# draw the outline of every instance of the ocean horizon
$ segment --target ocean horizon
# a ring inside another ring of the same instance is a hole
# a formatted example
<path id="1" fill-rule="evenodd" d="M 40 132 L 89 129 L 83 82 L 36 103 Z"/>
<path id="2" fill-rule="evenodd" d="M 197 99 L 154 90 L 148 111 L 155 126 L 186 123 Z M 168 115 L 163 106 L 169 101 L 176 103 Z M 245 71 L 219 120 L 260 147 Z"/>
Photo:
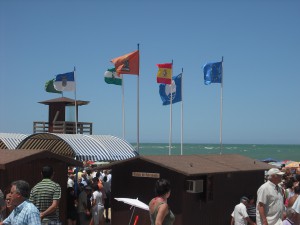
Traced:
<path id="1" fill-rule="evenodd" d="M 187 143 L 183 144 L 182 153 L 183 155 L 200 154 L 238 154 L 246 156 L 254 159 L 261 160 L 268 158 L 272 158 L 279 161 L 287 160 L 298 161 L 300 162 L 300 145 L 296 144 L 222 144 L 222 150 L 220 144 L 200 144 Z M 169 155 L 169 143 L 139 143 L 139 155 Z M 171 150 L 171 155 L 181 155 L 181 143 L 173 143 Z M 137 147 L 136 143 L 131 144 L 136 148 Z"/>

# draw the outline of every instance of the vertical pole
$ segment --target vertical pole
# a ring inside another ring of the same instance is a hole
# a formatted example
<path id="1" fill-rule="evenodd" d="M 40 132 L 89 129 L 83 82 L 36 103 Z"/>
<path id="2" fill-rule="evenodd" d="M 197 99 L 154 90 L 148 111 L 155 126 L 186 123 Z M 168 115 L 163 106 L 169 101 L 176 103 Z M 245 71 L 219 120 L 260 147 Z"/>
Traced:
<path id="1" fill-rule="evenodd" d="M 169 139 L 169 155 L 171 155 L 172 139 L 172 100 L 173 96 L 172 93 L 173 87 L 172 83 L 173 81 L 172 77 L 173 65 L 173 59 L 172 61 L 171 76 L 171 84 L 169 85 L 171 94 L 170 103 L 170 124 Z"/>
<path id="2" fill-rule="evenodd" d="M 75 75 L 76 69 L 74 65 L 74 74 L 75 88 L 74 92 L 75 98 L 75 123 L 76 135 L 77 133 L 77 125 L 78 121 L 77 114 L 77 103 L 76 92 L 77 86 L 76 88 L 77 84 L 77 81 Z"/>
<path id="3" fill-rule="evenodd" d="M 123 129 L 123 133 L 122 131 L 123 135 L 123 139 L 125 140 L 125 110 L 124 95 L 124 79 L 123 74 L 120 74 L 122 81 L 122 117 Z"/>
<path id="4" fill-rule="evenodd" d="M 181 155 L 183 155 L 183 69 L 182 67 L 181 80 L 181 91 L 180 89 L 181 93 Z"/>
<path id="5" fill-rule="evenodd" d="M 221 95 L 220 102 L 221 100 L 220 105 L 220 155 L 222 155 L 223 148 L 222 137 L 222 129 L 223 107 L 223 82 L 224 78 L 223 69 L 223 55 L 222 58 L 222 64 L 221 79 Z"/>
<path id="6" fill-rule="evenodd" d="M 139 73 L 137 77 L 137 151 L 139 154 L 139 80 L 140 72 L 138 71 Z M 137 46 L 139 52 L 139 43 Z M 139 60 L 139 67 L 140 65 L 140 58 Z"/>

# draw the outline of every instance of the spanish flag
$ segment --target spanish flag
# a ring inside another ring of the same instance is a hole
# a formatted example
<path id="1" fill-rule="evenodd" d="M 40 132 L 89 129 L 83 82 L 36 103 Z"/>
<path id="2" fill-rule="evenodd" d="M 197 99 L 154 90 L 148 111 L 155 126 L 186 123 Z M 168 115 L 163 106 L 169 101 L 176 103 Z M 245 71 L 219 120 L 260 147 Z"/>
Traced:
<path id="1" fill-rule="evenodd" d="M 112 59 L 111 61 L 115 66 L 117 74 L 132 74 L 139 75 L 139 50 L 135 50 L 137 51 L 132 52 L 116 58 Z"/>
<path id="2" fill-rule="evenodd" d="M 157 83 L 171 84 L 172 80 L 172 63 L 166 63 L 164 64 L 157 64 L 157 65 L 159 69 L 157 75 Z"/>

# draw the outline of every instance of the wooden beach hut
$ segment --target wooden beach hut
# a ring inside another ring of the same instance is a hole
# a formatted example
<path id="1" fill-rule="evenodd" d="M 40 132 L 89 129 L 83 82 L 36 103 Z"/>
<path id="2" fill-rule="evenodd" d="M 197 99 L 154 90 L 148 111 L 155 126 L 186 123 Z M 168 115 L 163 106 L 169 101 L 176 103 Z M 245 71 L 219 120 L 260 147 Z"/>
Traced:
<path id="1" fill-rule="evenodd" d="M 5 190 L 9 186 L 11 182 L 22 179 L 27 181 L 30 185 L 32 187 L 42 179 L 41 172 L 43 166 L 47 165 L 51 165 L 55 172 L 53 180 L 61 185 L 62 194 L 59 207 L 60 211 L 60 218 L 64 225 L 66 222 L 66 216 L 67 212 L 66 205 L 67 182 L 68 166 L 75 166 L 82 167 L 82 162 L 75 160 L 72 158 L 56 154 L 50 151 L 44 150 L 28 150 L 20 149 L 14 150 L 0 149 L 0 189 Z"/>
<path id="2" fill-rule="evenodd" d="M 247 194 L 256 195 L 257 189 L 264 181 L 264 171 L 270 169 L 270 165 L 250 158 L 239 155 L 204 155 L 140 156 L 126 160 L 112 163 L 106 167 L 112 169 L 112 214 L 111 225 L 127 224 L 130 220 L 131 216 L 139 216 L 138 224 L 150 224 L 148 211 L 141 209 L 135 208 L 133 215 L 129 205 L 125 203 L 117 201 L 113 198 L 137 198 L 141 201 L 147 204 L 154 196 L 154 184 L 158 178 L 165 178 L 170 180 L 172 187 L 171 195 L 168 201 L 169 205 L 176 217 L 175 225 L 226 225 L 230 223 L 231 215 L 235 205 L 239 203 L 240 197 Z"/>

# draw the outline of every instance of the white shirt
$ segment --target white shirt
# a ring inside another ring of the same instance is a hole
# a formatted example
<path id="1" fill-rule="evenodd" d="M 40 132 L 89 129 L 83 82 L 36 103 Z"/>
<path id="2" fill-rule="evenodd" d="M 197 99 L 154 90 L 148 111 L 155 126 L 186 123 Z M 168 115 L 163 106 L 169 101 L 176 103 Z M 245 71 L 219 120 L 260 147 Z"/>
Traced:
<path id="1" fill-rule="evenodd" d="M 282 224 L 282 217 L 284 209 L 283 199 L 283 195 L 281 189 L 276 190 L 276 185 L 270 181 L 268 181 L 265 183 L 258 189 L 257 194 L 257 206 L 259 202 L 264 204 L 265 215 L 269 225 L 277 225 Z M 256 210 L 256 223 L 257 225 L 261 225 L 262 223 L 259 212 L 259 210 Z"/>
<path id="2" fill-rule="evenodd" d="M 292 207 L 299 215 L 300 213 L 300 200 L 299 196 L 298 196 Z"/>
<path id="3" fill-rule="evenodd" d="M 234 211 L 232 214 L 232 215 L 234 219 L 234 225 L 247 225 L 247 221 L 246 218 L 249 217 L 247 211 L 246 207 L 243 203 L 239 203 L 239 204 L 235 206 Z"/>

